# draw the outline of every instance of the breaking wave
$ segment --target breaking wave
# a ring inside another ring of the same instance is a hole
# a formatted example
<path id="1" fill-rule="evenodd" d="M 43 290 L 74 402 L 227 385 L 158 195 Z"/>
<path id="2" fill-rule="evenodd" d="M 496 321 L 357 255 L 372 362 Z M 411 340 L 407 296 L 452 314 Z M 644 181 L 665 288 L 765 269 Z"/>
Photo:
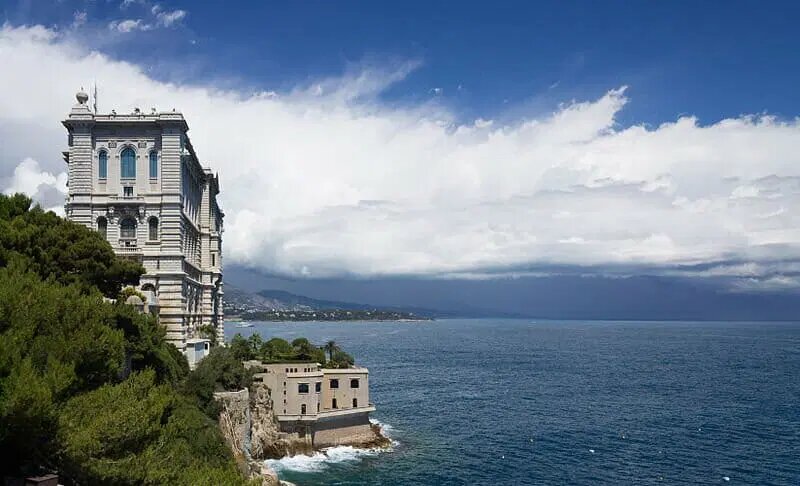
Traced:
<path id="1" fill-rule="evenodd" d="M 284 471 L 289 471 L 305 473 L 311 473 L 324 471 L 330 465 L 356 462 L 366 457 L 373 457 L 383 452 L 390 451 L 399 444 L 391 435 L 394 428 L 390 425 L 382 423 L 374 419 L 370 419 L 371 423 L 380 427 L 381 433 L 391 440 L 392 447 L 386 449 L 378 448 L 365 449 L 348 446 L 337 446 L 324 449 L 311 455 L 302 454 L 278 459 L 270 459 L 264 462 L 278 474 Z"/>
<path id="2" fill-rule="evenodd" d="M 364 457 L 373 456 L 378 454 L 382 451 L 378 449 L 360 449 L 349 446 L 338 446 L 325 449 L 312 455 L 297 455 L 280 459 L 267 460 L 266 464 L 278 473 L 284 471 L 307 472 L 319 472 L 325 469 L 329 464 L 337 464 L 357 461 Z"/>

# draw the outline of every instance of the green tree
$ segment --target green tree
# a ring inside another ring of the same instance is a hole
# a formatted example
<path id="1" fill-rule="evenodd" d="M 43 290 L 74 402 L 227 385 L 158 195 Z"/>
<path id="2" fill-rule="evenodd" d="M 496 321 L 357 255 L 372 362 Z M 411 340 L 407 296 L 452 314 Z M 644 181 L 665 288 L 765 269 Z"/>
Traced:
<path id="1" fill-rule="evenodd" d="M 245 482 L 236 469 L 230 450 L 225 446 L 214 423 L 183 399 L 169 386 L 159 385 L 152 370 L 133 374 L 124 382 L 114 385 L 106 385 L 94 391 L 75 397 L 67 402 L 59 418 L 58 438 L 62 471 L 76 482 L 87 484 L 213 484 L 211 480 L 224 484 L 241 484 Z"/>
<path id="2" fill-rule="evenodd" d="M 236 333 L 228 345 L 228 347 L 238 361 L 245 361 L 255 359 L 256 356 L 247 340 L 239 333 Z"/>
<path id="3" fill-rule="evenodd" d="M 295 359 L 306 361 L 313 361 L 318 355 L 317 351 L 318 349 L 310 343 L 308 339 L 301 337 L 292 341 L 292 345 Z"/>
<path id="4" fill-rule="evenodd" d="M 256 355 L 259 351 L 263 344 L 263 340 L 259 333 L 254 333 L 247 340 L 253 355 Z"/>
<path id="5" fill-rule="evenodd" d="M 345 352 L 338 349 L 333 355 L 332 359 L 329 361 L 328 366 L 332 368 L 347 368 L 354 365 L 355 362 L 353 357 Z"/>
<path id="6" fill-rule="evenodd" d="M 294 351 L 290 343 L 284 339 L 275 337 L 265 342 L 260 350 L 260 358 L 265 361 L 278 361 L 290 359 L 294 359 Z"/>
<path id="7" fill-rule="evenodd" d="M 213 421 L 204 415 L 194 401 L 178 394 L 178 384 L 185 380 L 189 368 L 183 355 L 165 339 L 165 332 L 155 317 L 143 315 L 124 303 L 109 303 L 102 297 L 117 298 L 123 286 L 136 284 L 143 269 L 139 264 L 116 257 L 108 244 L 97 233 L 32 206 L 29 198 L 21 195 L 0 196 L 0 436 L 0 476 L 36 473 L 42 467 L 58 470 L 67 483 L 98 484 L 241 484 L 243 480 Z M 237 377 L 242 363 L 235 361 L 210 381 L 223 384 L 247 382 Z"/>
<path id="8" fill-rule="evenodd" d="M 325 351 L 329 354 L 329 361 L 333 361 L 334 359 L 334 353 L 341 350 L 340 349 L 340 348 L 335 341 L 331 340 L 330 340 L 325 343 L 323 347 Z"/>
<path id="9" fill-rule="evenodd" d="M 44 279 L 52 278 L 63 285 L 76 284 L 86 291 L 96 288 L 107 297 L 115 298 L 124 285 L 138 285 L 139 277 L 145 271 L 141 265 L 133 261 L 116 257 L 110 245 L 97 233 L 82 225 L 65 220 L 50 212 L 45 212 L 38 205 L 31 207 L 31 200 L 23 195 L 7 196 L 0 194 L 0 266 L 6 266 L 15 255 L 22 256 L 27 268 L 38 274 Z"/>
<path id="10" fill-rule="evenodd" d="M 53 450 L 52 438 L 59 404 L 73 395 L 91 390 L 105 383 L 113 381 L 124 371 L 125 355 L 124 332 L 116 328 L 114 307 L 104 303 L 99 293 L 85 294 L 78 285 L 61 286 L 51 282 L 42 282 L 37 275 L 22 270 L 23 265 L 12 264 L 12 268 L 0 268 L 0 425 L 0 452 L 6 465 L 16 465 L 24 469 L 32 463 L 49 464 Z"/>

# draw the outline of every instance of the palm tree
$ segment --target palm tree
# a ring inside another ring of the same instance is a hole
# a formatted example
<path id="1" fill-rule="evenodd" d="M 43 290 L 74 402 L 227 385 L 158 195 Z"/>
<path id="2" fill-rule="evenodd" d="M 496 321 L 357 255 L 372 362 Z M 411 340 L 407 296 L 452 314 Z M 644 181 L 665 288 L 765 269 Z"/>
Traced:
<path id="1" fill-rule="evenodd" d="M 328 352 L 330 357 L 329 361 L 333 361 L 333 357 L 334 353 L 340 350 L 339 346 L 337 345 L 335 341 L 331 340 L 326 342 L 324 346 L 323 345 L 324 350 Z"/>

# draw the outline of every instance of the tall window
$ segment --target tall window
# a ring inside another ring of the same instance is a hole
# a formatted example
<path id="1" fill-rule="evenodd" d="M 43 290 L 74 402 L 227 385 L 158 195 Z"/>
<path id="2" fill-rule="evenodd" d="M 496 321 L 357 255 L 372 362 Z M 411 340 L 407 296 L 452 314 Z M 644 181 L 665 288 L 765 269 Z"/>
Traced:
<path id="1" fill-rule="evenodd" d="M 337 409 L 338 407 L 337 400 L 338 399 L 334 398 L 332 400 L 332 407 L 333 409 Z"/>
<path id="2" fill-rule="evenodd" d="M 107 238 L 107 220 L 106 218 L 101 216 L 97 220 L 97 228 L 100 235 L 105 239 Z"/>
<path id="3" fill-rule="evenodd" d="M 132 148 L 128 147 L 122 151 L 121 156 L 121 178 L 136 178 L 136 156 L 135 152 Z"/>
<path id="4" fill-rule="evenodd" d="M 352 400 L 352 404 L 353 408 L 358 408 L 358 403 L 357 398 L 353 398 Z"/>
<path id="5" fill-rule="evenodd" d="M 158 240 L 158 220 L 156 217 L 152 217 L 148 220 L 149 226 L 149 240 Z"/>
<path id="6" fill-rule="evenodd" d="M 307 413 L 307 408 L 306 404 L 301 404 L 301 414 L 304 415 Z"/>
<path id="7" fill-rule="evenodd" d="M 158 155 L 155 150 L 150 152 L 149 157 L 149 177 L 152 179 L 156 179 L 158 176 Z"/>
<path id="8" fill-rule="evenodd" d="M 126 239 L 132 239 L 136 238 L 136 223 L 134 219 L 130 218 L 126 218 L 121 221 L 120 226 L 121 229 L 120 234 L 121 238 Z"/>
<path id="9" fill-rule="evenodd" d="M 98 166 L 98 177 L 101 179 L 107 179 L 108 163 L 108 156 L 107 152 L 103 150 L 99 153 L 98 158 L 99 165 Z"/>

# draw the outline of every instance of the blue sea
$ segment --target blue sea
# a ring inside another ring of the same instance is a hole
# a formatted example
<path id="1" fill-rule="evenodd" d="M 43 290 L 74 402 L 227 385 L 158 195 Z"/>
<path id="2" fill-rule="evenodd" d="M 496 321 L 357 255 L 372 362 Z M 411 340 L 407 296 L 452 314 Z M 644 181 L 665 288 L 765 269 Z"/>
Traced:
<path id="1" fill-rule="evenodd" d="M 298 485 L 460 485 L 707 484 L 800 485 L 800 323 L 596 322 L 490 319 L 451 319 L 428 322 L 261 323 L 240 330 L 228 323 L 227 335 L 259 333 L 264 337 L 307 337 L 314 342 L 334 340 L 370 370 L 370 395 L 378 410 L 373 414 L 396 443 L 390 451 L 379 452 L 337 448 L 312 456 L 302 456 L 270 462 L 282 478 Z"/>

